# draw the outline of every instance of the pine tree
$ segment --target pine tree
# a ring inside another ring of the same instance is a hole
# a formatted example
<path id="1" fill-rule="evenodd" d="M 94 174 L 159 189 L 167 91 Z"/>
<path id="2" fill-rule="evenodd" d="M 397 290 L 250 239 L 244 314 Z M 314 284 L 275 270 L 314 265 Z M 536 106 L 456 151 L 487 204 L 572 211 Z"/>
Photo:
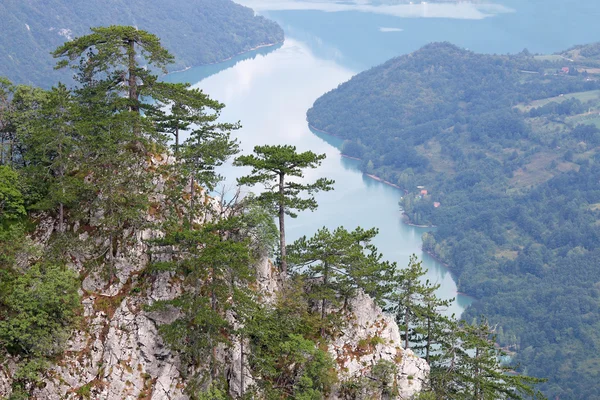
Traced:
<path id="1" fill-rule="evenodd" d="M 199 89 L 193 88 L 187 83 L 171 83 L 157 82 L 154 99 L 156 103 L 148 113 L 149 117 L 156 123 L 156 129 L 160 132 L 165 133 L 173 136 L 175 142 L 173 147 L 175 156 L 179 155 L 180 138 L 182 131 L 186 131 L 192 129 L 196 126 L 204 126 L 215 123 L 224 105 L 212 99 Z M 233 129 L 232 126 L 226 129 Z"/>
<path id="2" fill-rule="evenodd" d="M 141 96 L 155 97 L 155 84 L 158 78 L 151 71 L 152 67 L 161 69 L 166 74 L 166 65 L 173 62 L 174 58 L 161 44 L 159 39 L 154 35 L 131 26 L 112 26 L 91 28 L 92 33 L 75 39 L 66 43 L 58 48 L 52 53 L 55 58 L 64 58 L 57 64 L 57 68 L 63 68 L 70 64 L 74 68 L 79 70 L 79 81 L 87 86 L 101 86 L 106 91 L 115 91 L 126 95 L 123 105 L 130 111 L 137 113 L 143 108 L 140 100 Z M 138 56 L 142 57 L 148 64 L 148 68 L 139 64 Z"/>
<path id="3" fill-rule="evenodd" d="M 185 277 L 185 285 L 191 289 L 174 300 L 156 303 L 152 308 L 159 308 L 169 305 L 181 310 L 181 317 L 172 323 L 161 326 L 160 330 L 170 347 L 180 353 L 185 363 L 185 368 L 191 367 L 199 372 L 188 389 L 193 394 L 210 385 L 220 385 L 219 378 L 223 368 L 217 356 L 217 346 L 230 344 L 230 338 L 238 334 L 238 325 L 243 325 L 249 313 L 255 306 L 255 296 L 248 285 L 256 279 L 252 267 L 254 257 L 247 237 L 239 232 L 241 217 L 234 217 L 205 224 L 197 229 L 192 229 L 188 226 L 182 226 L 168 233 L 164 239 L 157 241 L 158 244 L 174 246 L 177 250 L 178 257 L 172 261 L 153 264 L 153 269 L 162 270 L 166 269 L 180 271 Z M 204 370 L 198 368 L 206 365 Z"/>
<path id="4" fill-rule="evenodd" d="M 15 88 L 9 80 L 3 77 L 0 77 L 0 165 L 10 164 L 12 155 L 12 146 L 15 133 L 11 119 L 13 108 L 12 98 Z"/>
<path id="5" fill-rule="evenodd" d="M 310 287 L 308 297 L 318 302 L 321 313 L 321 336 L 324 336 L 327 323 L 328 310 L 332 311 L 332 307 L 338 307 L 342 301 L 344 310 L 347 306 L 347 301 L 357 294 L 357 290 L 362 290 L 373 297 L 379 304 L 384 304 L 394 287 L 396 265 L 382 260 L 375 246 L 370 243 L 378 232 L 375 228 L 365 230 L 359 227 L 350 232 L 341 227 L 331 232 L 325 227 L 317 232 L 312 238 L 308 239 L 304 236 L 289 246 L 289 257 L 291 269 L 305 278 Z"/>
<path id="6" fill-rule="evenodd" d="M 425 285 L 427 290 L 422 300 L 421 312 L 415 329 L 415 333 L 413 349 L 424 356 L 427 363 L 431 363 L 438 355 L 435 350 L 440 347 L 440 340 L 446 332 L 448 325 L 454 316 L 448 317 L 443 314 L 455 299 L 441 299 L 436 296 L 435 292 L 439 289 L 440 285 L 432 285 L 427 281 Z"/>
<path id="7" fill-rule="evenodd" d="M 39 112 L 33 117 L 28 115 L 27 123 L 19 123 L 18 138 L 26 150 L 23 158 L 26 164 L 24 171 L 30 181 L 35 181 L 38 186 L 39 200 L 33 205 L 34 208 L 44 210 L 58 210 L 58 232 L 65 232 L 65 206 L 73 205 L 77 202 L 80 189 L 80 181 L 72 174 L 79 166 L 77 160 L 78 143 L 81 139 L 75 128 L 75 104 L 71 94 L 64 85 L 60 84 L 44 94 Z M 43 187 L 42 193 L 39 186 Z"/>
<path id="8" fill-rule="evenodd" d="M 426 273 L 422 266 L 422 262 L 417 260 L 416 254 L 410 255 L 408 266 L 399 272 L 397 292 L 396 298 L 392 307 L 400 328 L 403 332 L 404 344 L 404 349 L 409 349 L 413 341 L 418 340 L 416 327 L 422 322 L 426 312 L 423 302 L 426 296 L 431 296 L 435 289 L 428 282 L 424 284 L 421 280 Z"/>
<path id="9" fill-rule="evenodd" d="M 14 220 L 26 215 L 26 211 L 24 205 L 24 199 L 19 186 L 19 174 L 9 166 L 0 165 L 0 228 L 7 222 Z"/>
<path id="10" fill-rule="evenodd" d="M 457 399 L 491 400 L 500 399 L 544 399 L 544 396 L 533 387 L 544 380 L 519 374 L 515 372 L 513 368 L 502 364 L 502 359 L 506 354 L 496 346 L 495 337 L 492 329 L 486 320 L 482 318 L 481 322 L 471 325 L 462 321 L 449 323 L 444 330 L 438 354 L 431 364 L 430 382 L 428 391 L 436 394 L 436 398 Z"/>
<path id="11" fill-rule="evenodd" d="M 333 181 L 322 177 L 313 183 L 305 184 L 294 181 L 289 181 L 289 178 L 303 178 L 303 170 L 307 168 L 317 168 L 325 158 L 325 154 L 317 155 L 310 151 L 297 154 L 295 146 L 284 145 L 266 146 L 255 146 L 253 155 L 241 156 L 235 159 L 234 165 L 252 167 L 251 174 L 238 179 L 239 184 L 252 186 L 258 184 L 263 184 L 266 190 L 257 197 L 270 208 L 275 208 L 279 220 L 281 263 L 280 267 L 284 277 L 287 273 L 287 264 L 285 230 L 285 214 L 295 219 L 297 215 L 294 210 L 302 211 L 307 209 L 312 210 L 317 208 L 316 200 L 311 196 L 307 198 L 298 197 L 302 191 L 310 195 L 322 190 L 327 191 L 332 190 Z"/>
<path id="12" fill-rule="evenodd" d="M 54 57 L 63 58 L 57 65 L 57 69 L 69 65 L 78 70 L 79 87 L 75 90 L 73 119 L 70 125 L 78 134 L 77 149 L 70 156 L 77 164 L 78 176 L 84 183 L 79 205 L 80 213 L 88 212 L 91 223 L 99 227 L 106 237 L 99 249 L 99 259 L 104 258 L 109 269 L 111 282 L 116 275 L 115 261 L 129 236 L 147 224 L 146 215 L 153 186 L 153 179 L 161 172 L 149 165 L 156 153 L 165 151 L 164 137 L 140 111 L 150 111 L 153 106 L 142 103 L 141 99 L 151 99 L 154 95 L 159 97 L 166 84 L 157 84 L 157 77 L 152 73 L 151 67 L 164 69 L 173 58 L 160 44 L 160 40 L 150 33 L 127 26 L 92 28 L 92 33 L 68 42 L 54 51 Z M 140 65 L 145 61 L 147 66 Z"/>
<path id="13" fill-rule="evenodd" d="M 189 138 L 183 143 L 179 154 L 181 176 L 189 177 L 190 193 L 190 201 L 188 209 L 188 220 L 191 225 L 196 215 L 195 205 L 196 191 L 196 185 L 200 185 L 209 190 L 213 190 L 222 178 L 215 172 L 215 168 L 221 165 L 230 157 L 239 152 L 238 142 L 230 137 L 231 131 L 240 128 L 238 124 L 216 122 L 221 110 L 224 106 L 207 98 L 211 108 L 216 112 L 211 115 L 207 115 L 196 121 L 196 128 L 190 132 Z"/>

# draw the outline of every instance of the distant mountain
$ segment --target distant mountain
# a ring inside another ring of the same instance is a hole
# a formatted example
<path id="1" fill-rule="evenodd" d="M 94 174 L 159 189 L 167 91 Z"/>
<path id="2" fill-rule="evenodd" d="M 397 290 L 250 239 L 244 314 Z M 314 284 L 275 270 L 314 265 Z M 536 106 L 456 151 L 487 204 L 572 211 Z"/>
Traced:
<path id="1" fill-rule="evenodd" d="M 533 55 L 526 51 L 512 55 L 482 55 L 445 43 L 434 43 L 361 73 L 317 100 L 307 114 L 310 126 L 345 139 L 342 153 L 361 159 L 363 171 L 405 189 L 400 202 L 405 214 L 415 224 L 436 225 L 437 229 L 424 234 L 423 248 L 448 265 L 458 277 L 459 289 L 477 299 L 463 316 L 467 321 L 485 314 L 496 328 L 498 343 L 513 354 L 513 359 L 527 375 L 549 378 L 543 389 L 550 399 L 598 399 L 600 383 L 597 377 L 600 354 L 600 124 L 600 44 L 578 46 L 555 55 Z"/>
<path id="2" fill-rule="evenodd" d="M 253 10 L 228 0 L 92 0 L 80 1 L 58 0 L 3 0 L 0 4 L 2 19 L 0 26 L 0 76 L 6 76 L 14 82 L 48 86 L 60 79 L 64 80 L 69 78 L 68 72 L 52 70 L 55 62 L 49 53 L 64 42 L 72 38 L 89 33 L 89 27 L 115 25 L 133 25 L 153 33 L 160 37 L 164 46 L 172 52 L 178 61 L 171 69 L 175 70 L 220 61 L 262 45 L 277 43 L 283 40 L 283 31 L 276 23 L 254 14 Z"/>

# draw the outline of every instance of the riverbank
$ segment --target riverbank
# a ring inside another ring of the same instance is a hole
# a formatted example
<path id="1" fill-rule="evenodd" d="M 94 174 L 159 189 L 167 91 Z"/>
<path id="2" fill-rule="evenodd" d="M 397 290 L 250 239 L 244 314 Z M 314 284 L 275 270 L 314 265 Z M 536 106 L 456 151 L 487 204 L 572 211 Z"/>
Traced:
<path id="1" fill-rule="evenodd" d="M 215 65 L 232 60 L 233 58 L 241 56 L 263 48 L 273 47 L 284 44 L 285 39 L 277 42 L 267 44 L 263 44 L 241 52 L 235 54 L 225 59 L 217 61 L 210 63 L 206 63 L 195 66 L 188 66 L 182 69 L 168 72 L 167 74 L 163 75 L 164 76 L 177 73 L 181 73 L 189 70 L 192 68 L 213 65 Z"/>
<path id="2" fill-rule="evenodd" d="M 273 43 L 260 45 L 244 51 L 240 52 L 220 61 L 213 62 L 200 65 L 201 66 L 214 65 L 229 61 L 236 57 L 258 50 L 262 48 L 272 47 L 283 44 L 285 40 L 284 38 L 283 40 L 276 42 Z"/>
<path id="3" fill-rule="evenodd" d="M 370 174 L 363 172 L 363 174 L 372 179 L 390 186 L 403 191 L 404 195 L 408 193 L 408 191 L 395 184 L 373 174 Z M 340 139 L 344 139 L 339 136 L 326 131 L 321 130 L 313 126 L 309 123 L 308 125 L 311 130 L 327 135 L 335 137 Z M 343 153 L 340 148 L 340 156 L 358 161 L 363 161 L 361 158 L 350 156 Z M 415 226 L 417 225 L 412 225 Z"/>
<path id="4" fill-rule="evenodd" d="M 403 223 L 409 226 L 420 228 L 435 228 L 438 226 L 432 225 L 422 225 L 416 224 L 411 222 L 409 216 L 404 212 L 402 212 L 403 219 Z"/>
<path id="5" fill-rule="evenodd" d="M 456 275 L 450 265 L 440 259 L 438 255 L 431 251 L 423 248 L 422 250 L 437 262 L 443 266 L 455 277 L 456 280 Z M 466 297 L 473 301 L 477 301 L 477 298 L 467 293 L 463 292 L 459 290 L 458 285 L 457 288 L 456 294 L 459 295 Z"/>

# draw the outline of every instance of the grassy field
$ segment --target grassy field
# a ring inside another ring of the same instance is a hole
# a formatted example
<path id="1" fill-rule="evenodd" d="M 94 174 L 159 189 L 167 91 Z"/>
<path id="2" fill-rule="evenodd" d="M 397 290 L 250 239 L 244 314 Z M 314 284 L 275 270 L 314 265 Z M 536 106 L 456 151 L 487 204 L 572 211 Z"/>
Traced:
<path id="1" fill-rule="evenodd" d="M 594 90 L 592 91 L 580 92 L 565 94 L 561 96 L 552 97 L 533 101 L 527 104 L 519 104 L 515 107 L 522 111 L 528 111 L 533 108 L 540 107 L 552 102 L 556 102 L 559 103 L 572 98 L 578 99 L 582 102 L 586 102 L 590 100 L 600 100 L 600 90 Z"/>
<path id="2" fill-rule="evenodd" d="M 578 124 L 592 124 L 599 128 L 600 128 L 600 112 L 596 110 L 589 113 L 581 114 L 572 116 L 565 118 L 565 122 L 570 124 L 570 125 L 574 126 Z"/>
<path id="3" fill-rule="evenodd" d="M 449 158 L 442 155 L 441 150 L 441 144 L 434 140 L 430 140 L 426 149 L 424 145 L 415 146 L 415 149 L 422 155 L 426 157 L 430 160 L 431 166 L 434 171 L 440 173 L 438 172 L 446 173 L 452 176 L 455 172 L 455 165 L 453 161 Z"/>
<path id="4" fill-rule="evenodd" d="M 551 152 L 541 152 L 532 156 L 531 161 L 522 168 L 515 171 L 513 177 L 509 182 L 511 187 L 521 188 L 530 186 L 534 186 L 544 182 L 552 178 L 554 174 L 547 170 L 551 163 L 559 157 L 559 155 Z"/>
<path id="5" fill-rule="evenodd" d="M 537 55 L 533 57 L 535 58 L 534 59 L 541 61 L 557 61 L 564 60 L 564 58 L 562 56 L 558 55 Z"/>

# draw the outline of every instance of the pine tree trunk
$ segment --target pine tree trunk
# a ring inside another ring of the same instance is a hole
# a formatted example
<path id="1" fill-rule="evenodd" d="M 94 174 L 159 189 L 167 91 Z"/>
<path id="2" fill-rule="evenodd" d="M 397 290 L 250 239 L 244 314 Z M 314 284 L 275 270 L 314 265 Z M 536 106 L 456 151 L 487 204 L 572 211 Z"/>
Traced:
<path id="1" fill-rule="evenodd" d="M 324 339 L 325 334 L 324 319 L 325 321 L 326 311 L 326 299 L 324 298 L 322 299 L 321 310 L 321 328 L 320 333 L 322 338 L 323 337 Z M 325 288 L 328 283 L 327 265 L 325 262 L 325 271 L 323 279 L 323 284 Z"/>
<path id="2" fill-rule="evenodd" d="M 244 339 L 243 334 L 240 334 L 240 397 L 244 398 L 244 387 L 245 383 L 244 368 Z"/>
<path id="3" fill-rule="evenodd" d="M 405 348 L 406 350 L 409 349 L 409 308 L 407 307 L 405 307 L 405 321 L 404 321 L 406 325 L 405 332 Z"/>
<path id="4" fill-rule="evenodd" d="M 64 233 L 64 205 L 62 201 L 61 201 L 59 205 L 59 231 L 60 233 Z M 59 174 L 61 182 L 61 188 L 62 194 L 64 199 L 65 192 L 64 183 L 65 168 L 66 167 L 62 166 L 59 169 Z M 59 150 L 58 148 L 59 157 L 62 157 L 62 144 L 63 143 L 59 144 Z"/>
<path id="5" fill-rule="evenodd" d="M 476 365 L 474 373 L 475 387 L 474 393 L 474 399 L 479 400 L 480 398 L 480 393 L 479 372 L 479 368 L 477 364 Z M 478 348 L 477 347 L 475 357 L 475 361 L 478 362 L 480 349 Z"/>
<path id="6" fill-rule="evenodd" d="M 284 174 L 280 172 L 279 179 L 279 192 L 280 196 L 279 201 L 279 211 L 278 213 L 279 217 L 280 239 L 281 265 L 281 270 L 283 279 L 287 278 L 287 260 L 285 234 L 285 216 L 284 193 Z"/>
<path id="7" fill-rule="evenodd" d="M 135 41 L 131 39 L 127 43 L 128 47 L 129 63 L 129 79 L 128 83 L 129 87 L 129 91 L 128 95 L 130 102 L 130 111 L 134 112 L 139 113 L 138 99 L 137 86 L 137 78 L 135 70 L 136 69 L 135 54 Z"/>
<path id="8" fill-rule="evenodd" d="M 426 361 L 429 365 L 430 361 L 430 356 L 431 336 L 431 320 L 432 318 L 429 314 L 427 324 L 427 328 L 426 357 Z"/>
<path id="9" fill-rule="evenodd" d="M 217 305 L 216 297 L 215 292 L 215 272 L 216 274 L 215 268 L 211 268 L 211 278 L 210 283 L 211 291 L 210 295 L 211 299 L 211 308 L 214 313 L 216 313 Z M 211 371 L 212 383 L 216 382 L 217 374 L 216 368 L 217 350 L 217 346 L 213 344 L 212 349 L 212 362 Z"/>
<path id="10" fill-rule="evenodd" d="M 190 179 L 191 184 L 190 193 L 191 196 L 190 199 L 189 222 L 191 228 L 193 223 L 194 207 L 195 186 L 195 181 L 193 175 Z"/>
<path id="11" fill-rule="evenodd" d="M 113 285 L 115 273 L 114 268 L 114 251 L 113 244 L 114 240 L 112 231 L 109 235 L 109 246 L 108 253 L 109 275 L 109 285 Z"/>
<path id="12" fill-rule="evenodd" d="M 62 202 L 59 205 L 59 231 L 60 233 L 64 233 L 64 206 Z M 63 194 L 64 192 L 64 187 L 63 189 Z"/>

